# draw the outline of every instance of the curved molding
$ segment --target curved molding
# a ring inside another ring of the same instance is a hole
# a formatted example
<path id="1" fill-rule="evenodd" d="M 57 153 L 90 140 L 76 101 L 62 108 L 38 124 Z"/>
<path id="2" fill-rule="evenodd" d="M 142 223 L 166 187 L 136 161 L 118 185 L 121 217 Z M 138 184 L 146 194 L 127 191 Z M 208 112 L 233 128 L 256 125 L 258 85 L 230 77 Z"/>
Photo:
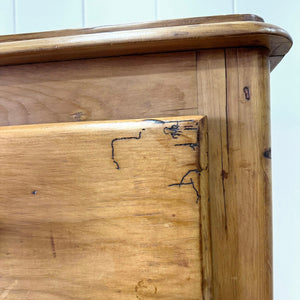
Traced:
<path id="1" fill-rule="evenodd" d="M 262 22 L 261 18 L 250 15 L 230 15 L 228 16 L 186 19 L 119 26 L 103 27 L 87 29 L 57 31 L 41 33 L 6 36 L 0 37 L 0 65 L 31 63 L 88 58 L 93 58 L 126 55 L 181 51 L 215 48 L 242 47 L 266 47 L 269 51 L 272 70 L 289 50 L 292 45 L 292 40 L 288 33 L 279 27 Z"/>

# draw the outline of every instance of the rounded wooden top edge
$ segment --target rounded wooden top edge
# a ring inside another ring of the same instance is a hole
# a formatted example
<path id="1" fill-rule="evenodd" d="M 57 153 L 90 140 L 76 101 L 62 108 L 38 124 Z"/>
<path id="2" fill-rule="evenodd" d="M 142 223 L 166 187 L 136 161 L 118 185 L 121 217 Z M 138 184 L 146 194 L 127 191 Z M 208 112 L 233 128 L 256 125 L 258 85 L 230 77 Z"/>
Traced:
<path id="1" fill-rule="evenodd" d="M 251 14 L 232 14 L 230 15 L 209 16 L 201 17 L 186 18 L 176 19 L 171 19 L 138 23 L 134 23 L 115 25 L 109 25 L 86 28 L 68 29 L 53 31 L 36 32 L 19 34 L 5 35 L 0 36 L 0 43 L 4 42 L 21 41 L 51 37 L 72 36 L 77 35 L 108 32 L 121 31 L 139 29 L 145 29 L 163 27 L 167 27 L 189 25 L 201 24 L 218 23 L 231 22 L 246 21 L 250 21 L 265 22 L 261 17 Z"/>
<path id="2" fill-rule="evenodd" d="M 68 35 L 68 31 L 64 31 L 55 35 L 56 32 L 40 33 L 34 37 L 29 35 L 23 39 L 18 39 L 22 35 L 17 35 L 15 40 L 6 40 L 0 37 L 0 65 L 32 63 L 68 60 L 85 58 L 95 58 L 128 55 L 195 50 L 219 48 L 244 47 L 263 47 L 269 49 L 269 56 L 273 59 L 272 63 L 274 68 L 292 46 L 292 38 L 285 30 L 277 26 L 262 22 L 260 17 L 249 15 L 239 15 L 238 22 L 235 15 L 224 16 L 217 24 L 213 22 L 218 17 L 206 17 L 210 19 L 204 23 L 199 22 L 201 18 L 181 19 L 181 24 L 177 19 L 151 23 L 153 26 L 143 27 L 135 25 L 123 26 L 122 29 L 107 31 L 72 31 Z"/>

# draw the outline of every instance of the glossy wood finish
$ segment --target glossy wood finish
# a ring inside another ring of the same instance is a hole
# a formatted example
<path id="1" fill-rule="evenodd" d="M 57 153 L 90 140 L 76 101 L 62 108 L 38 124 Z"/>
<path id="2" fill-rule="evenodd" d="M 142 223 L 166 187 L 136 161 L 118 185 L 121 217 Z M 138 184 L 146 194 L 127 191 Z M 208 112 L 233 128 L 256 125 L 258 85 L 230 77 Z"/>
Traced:
<path id="1" fill-rule="evenodd" d="M 88 58 L 151 53 L 160 52 L 182 51 L 198 49 L 233 47 L 266 47 L 269 51 L 269 55 L 272 59 L 272 69 L 288 51 L 292 43 L 290 36 L 282 29 L 274 25 L 263 23 L 258 16 L 242 16 L 217 17 L 161 22 L 154 22 L 137 25 L 126 25 L 122 27 L 107 27 L 96 29 L 90 29 L 74 31 L 64 31 L 56 33 L 50 33 L 31 35 L 11 36 L 3 37 L 0 41 L 0 65 L 18 64 Z"/>
<path id="2" fill-rule="evenodd" d="M 210 192 L 213 256 L 214 299 L 262 299 L 272 299 L 272 226 L 271 218 L 272 214 L 271 201 L 270 125 L 269 104 L 269 72 L 267 56 L 263 50 L 253 49 L 228 49 L 226 50 L 199 51 L 197 56 L 198 66 L 198 92 L 199 110 L 208 116 L 209 140 Z"/>
<path id="3" fill-rule="evenodd" d="M 115 25 L 101 26 L 89 28 L 71 29 L 52 31 L 36 32 L 17 34 L 8 35 L 4 35 L 0 36 L 0 41 L 5 42 L 21 41 L 26 40 L 39 39 L 47 37 L 52 37 L 69 36 L 81 34 L 96 33 L 118 31 L 152 28 L 185 25 L 204 24 L 226 22 L 249 21 L 260 22 L 264 22 L 263 19 L 255 15 L 247 14 L 242 15 L 226 15 L 218 16 L 196 17 L 194 18 L 180 19 L 162 20 L 150 22 L 140 23 L 136 23 L 119 25 Z"/>
<path id="4" fill-rule="evenodd" d="M 87 52 L 81 51 L 81 39 L 75 46 L 77 31 L 65 31 L 57 33 L 34 34 L 25 36 L 23 42 L 21 36 L 10 37 L 16 41 L 2 40 L 5 45 L 20 45 L 20 50 L 30 39 L 33 44 L 48 39 L 50 52 L 43 52 L 45 56 L 35 56 L 41 63 L 5 66 L 0 67 L 0 115 L 1 125 L 13 125 L 84 121 L 167 117 L 190 115 L 207 115 L 209 139 L 209 196 L 205 194 L 205 175 L 200 183 L 201 195 L 210 199 L 212 246 L 210 251 L 208 230 L 201 229 L 202 253 L 212 253 L 213 300 L 272 300 L 271 187 L 270 170 L 269 77 L 270 65 L 274 66 L 290 47 L 291 41 L 287 34 L 270 25 L 262 23 L 260 19 L 233 20 L 232 16 L 219 19 L 217 27 L 212 17 L 200 26 L 201 20 L 197 19 L 152 23 L 147 30 L 144 25 L 139 28 L 135 25 L 113 28 L 87 29 L 87 36 L 95 34 L 95 49 L 100 50 L 97 38 L 103 34 L 107 37 L 122 38 L 127 34 L 141 32 L 141 40 L 134 44 L 136 48 L 131 53 L 159 51 L 166 38 L 177 44 L 166 51 L 185 50 L 188 43 L 195 43 L 195 49 L 188 51 L 66 61 L 43 63 L 60 39 L 74 38 L 73 55 L 83 58 Z M 203 269 L 202 286 L 205 299 L 210 299 L 211 276 L 209 267 Z M 153 27 L 158 39 L 146 42 L 144 32 Z M 196 36 L 203 29 L 206 33 L 209 28 L 212 38 L 205 36 L 205 45 L 200 43 L 202 35 Z M 203 266 L 210 266 L 210 255 L 205 255 Z M 200 202 L 201 212 L 207 212 L 208 206 Z M 34 61 L 29 51 L 23 61 Z M 208 224 L 208 213 L 202 214 L 200 218 Z M 10 281 L 7 286 L 15 286 L 15 281 Z M 17 59 L 21 57 L 16 51 Z M 201 134 L 201 139 L 207 138 Z"/>
<path id="5" fill-rule="evenodd" d="M 15 66 L 0 67 L 0 125 L 14 125 L 80 121 L 97 120 L 136 119 L 146 117 L 164 117 L 197 114 L 197 96 L 196 55 L 194 51 L 179 53 L 97 59 Z"/>
<path id="6" fill-rule="evenodd" d="M 269 142 L 267 121 L 269 117 L 268 106 L 268 57 L 264 49 L 208 50 L 193 52 L 93 60 L 4 67 L 7 75 L 0 88 L 3 125 L 103 119 L 115 119 L 143 117 L 150 118 L 165 115 L 184 115 L 187 111 L 192 114 L 203 113 L 208 116 L 210 141 L 209 156 L 211 161 L 210 178 L 213 268 L 214 282 L 214 299 L 236 299 L 241 293 L 245 299 L 271 299 L 271 248 L 270 217 L 271 213 L 269 192 L 270 186 L 268 179 L 269 170 L 262 174 L 266 158 L 260 155 L 268 152 Z M 245 99 L 244 87 L 248 87 L 250 100 Z M 245 239 L 239 231 L 243 228 L 246 232 Z M 241 170 L 244 170 L 245 182 L 241 177 Z M 262 182 L 258 179 L 263 175 Z M 250 284 L 247 278 L 252 278 Z"/>
<path id="7" fill-rule="evenodd" d="M 47 37 L 54 37 L 69 36 L 81 34 L 97 33 L 119 31 L 150 28 L 165 27 L 184 25 L 191 25 L 215 23 L 226 22 L 247 21 L 264 22 L 262 18 L 255 15 L 247 14 L 243 14 L 239 15 L 232 15 L 210 16 L 189 18 L 175 19 L 163 20 L 141 23 L 135 23 L 119 25 L 112 25 L 95 27 L 91 28 L 69 29 L 53 31 L 44 32 L 28 33 L 13 35 L 6 35 L 0 36 L 0 41 L 4 42 L 13 41 L 29 40 L 34 39 L 39 39 Z"/>
<path id="8" fill-rule="evenodd" d="M 153 119 L 144 121 L 77 123 L 0 127 L 1 142 L 0 157 L 1 164 L 0 215 L 1 224 L 0 263 L 0 299 L 169 299 L 210 299 L 211 272 L 207 173 L 208 175 L 206 118 L 198 116 L 163 120 Z"/>

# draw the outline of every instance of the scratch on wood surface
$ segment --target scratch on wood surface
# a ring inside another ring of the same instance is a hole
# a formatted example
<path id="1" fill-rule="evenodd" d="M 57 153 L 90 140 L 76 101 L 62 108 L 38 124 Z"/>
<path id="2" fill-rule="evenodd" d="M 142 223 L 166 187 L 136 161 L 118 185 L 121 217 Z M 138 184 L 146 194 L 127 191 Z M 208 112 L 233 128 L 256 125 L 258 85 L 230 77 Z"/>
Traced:
<path id="1" fill-rule="evenodd" d="M 197 127 L 193 127 L 193 125 L 186 125 L 185 127 L 184 125 L 184 130 L 191 130 L 198 131 L 198 128 Z"/>
<path id="2" fill-rule="evenodd" d="M 50 240 L 51 242 L 52 254 L 55 259 L 56 257 L 56 251 L 54 239 L 52 232 L 51 233 Z"/>
<path id="3" fill-rule="evenodd" d="M 7 297 L 13 288 L 18 284 L 18 280 L 16 280 L 13 282 L 2 292 L 1 297 L 0 299 L 2 300 L 7 298 Z"/>

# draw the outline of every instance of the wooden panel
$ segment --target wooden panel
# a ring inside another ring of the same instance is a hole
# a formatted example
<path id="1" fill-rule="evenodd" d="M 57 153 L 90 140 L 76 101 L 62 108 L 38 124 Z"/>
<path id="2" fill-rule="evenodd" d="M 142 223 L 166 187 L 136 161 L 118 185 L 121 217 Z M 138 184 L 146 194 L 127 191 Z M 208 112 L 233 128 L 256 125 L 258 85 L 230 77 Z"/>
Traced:
<path id="1" fill-rule="evenodd" d="M 196 56 L 194 52 L 187 52 L 183 53 L 164 54 L 88 60 L 3 67 L 0 68 L 0 125 L 12 125 L 92 120 L 111 120 L 149 117 L 191 115 L 197 112 Z"/>
<path id="2" fill-rule="evenodd" d="M 247 299 L 251 300 L 272 299 L 272 249 L 271 216 L 270 174 L 269 99 L 269 69 L 267 55 L 263 49 L 233 49 L 198 52 L 198 78 L 199 112 L 207 114 L 208 118 L 209 138 L 209 156 L 210 172 L 209 176 L 210 192 L 212 240 L 212 252 L 214 287 L 214 299 L 218 300 Z"/>
<path id="3" fill-rule="evenodd" d="M 210 246 L 208 222 L 206 124 L 206 118 L 197 116 L 164 120 L 155 120 L 120 122 L 93 122 L 1 127 L 0 132 L 1 139 L 0 156 L 1 169 L 0 208 L 0 299 L 157 299 L 210 299 L 207 274 L 210 266 L 204 264 L 210 262 L 208 250 Z"/>

